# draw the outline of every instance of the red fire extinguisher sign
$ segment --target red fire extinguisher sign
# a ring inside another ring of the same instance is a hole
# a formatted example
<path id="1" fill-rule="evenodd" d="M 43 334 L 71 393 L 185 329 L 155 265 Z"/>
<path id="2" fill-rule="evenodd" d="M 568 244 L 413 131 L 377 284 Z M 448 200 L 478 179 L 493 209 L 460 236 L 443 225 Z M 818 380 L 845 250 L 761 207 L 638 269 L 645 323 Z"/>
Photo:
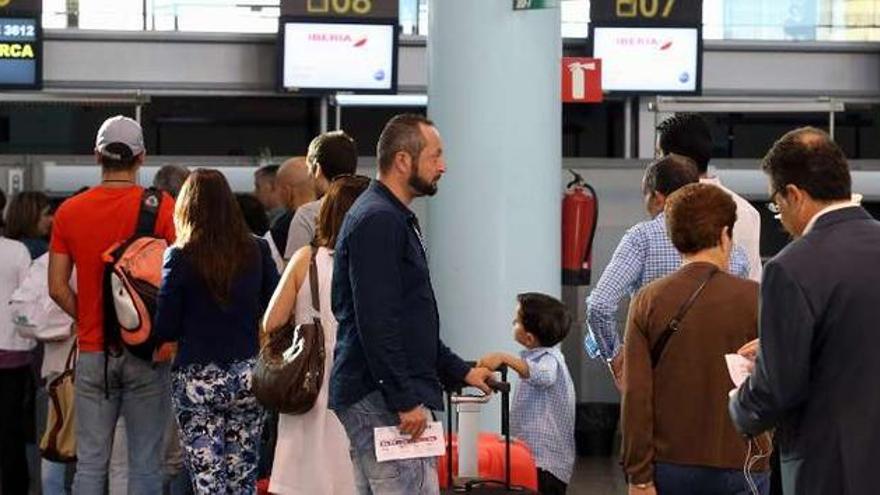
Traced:
<path id="1" fill-rule="evenodd" d="M 562 57 L 562 100 L 566 103 L 597 103 L 603 101 L 601 77 L 602 64 L 600 59 L 577 57 Z"/>

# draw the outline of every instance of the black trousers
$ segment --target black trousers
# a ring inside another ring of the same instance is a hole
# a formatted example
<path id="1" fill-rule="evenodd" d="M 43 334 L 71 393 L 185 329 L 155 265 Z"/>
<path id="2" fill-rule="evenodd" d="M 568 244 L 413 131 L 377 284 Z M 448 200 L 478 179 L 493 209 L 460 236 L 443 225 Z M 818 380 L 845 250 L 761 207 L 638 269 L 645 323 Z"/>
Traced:
<path id="1" fill-rule="evenodd" d="M 781 468 L 778 445 L 776 443 L 774 438 L 773 446 L 774 444 L 774 449 L 770 459 L 771 476 L 770 495 L 783 495 L 782 485 Z"/>
<path id="2" fill-rule="evenodd" d="M 29 481 L 27 460 L 25 450 L 28 424 L 33 422 L 33 418 L 27 418 L 27 406 L 29 391 L 33 388 L 32 371 L 30 366 L 9 369 L 0 369 L 0 493 L 7 494 L 24 494 L 28 492 Z"/>
<path id="3" fill-rule="evenodd" d="M 538 490 L 541 495 L 565 495 L 567 488 L 567 484 L 564 483 L 549 472 L 538 468 Z"/>

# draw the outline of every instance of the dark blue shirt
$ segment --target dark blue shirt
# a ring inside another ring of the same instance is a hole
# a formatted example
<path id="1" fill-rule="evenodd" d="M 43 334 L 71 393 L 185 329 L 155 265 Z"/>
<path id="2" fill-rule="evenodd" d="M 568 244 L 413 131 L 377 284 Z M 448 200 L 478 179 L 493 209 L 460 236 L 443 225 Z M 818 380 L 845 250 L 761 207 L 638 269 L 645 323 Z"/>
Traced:
<path id="1" fill-rule="evenodd" d="M 154 322 L 156 336 L 161 342 L 178 341 L 178 352 L 174 367 L 196 364 L 214 363 L 220 365 L 253 358 L 257 355 L 259 347 L 259 322 L 278 282 L 278 273 L 265 241 L 254 239 L 259 247 L 259 256 L 251 256 L 252 261 L 233 283 L 228 304 L 223 307 L 213 298 L 201 277 L 179 248 L 171 247 L 165 253 L 162 281 L 158 296 L 158 307 Z"/>
<path id="2" fill-rule="evenodd" d="M 32 259 L 34 260 L 38 258 L 47 252 L 48 252 L 49 244 L 47 240 L 42 238 L 25 238 L 20 240 L 27 248 L 29 252 Z"/>
<path id="3" fill-rule="evenodd" d="M 416 216 L 382 184 L 374 181 L 349 210 L 339 233 L 334 256 L 334 273 L 332 287 L 332 308 L 338 323 L 335 359 L 330 381 L 330 408 L 344 409 L 376 390 L 380 390 L 389 407 L 395 412 L 407 411 L 421 404 L 432 409 L 443 410 L 441 383 L 460 384 L 470 368 L 441 342 L 439 335 L 439 317 Z"/>

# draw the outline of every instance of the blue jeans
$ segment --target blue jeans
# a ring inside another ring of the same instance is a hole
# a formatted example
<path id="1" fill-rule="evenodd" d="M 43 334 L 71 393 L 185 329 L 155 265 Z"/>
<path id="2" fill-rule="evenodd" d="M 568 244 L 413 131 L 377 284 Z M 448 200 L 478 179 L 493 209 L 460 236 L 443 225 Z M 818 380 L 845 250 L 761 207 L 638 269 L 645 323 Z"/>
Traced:
<path id="1" fill-rule="evenodd" d="M 65 495 L 68 493 L 66 487 L 66 478 L 67 464 L 54 462 L 42 458 L 41 463 L 42 495 Z"/>
<path id="2" fill-rule="evenodd" d="M 436 458 L 427 458 L 397 461 L 376 462 L 373 430 L 377 427 L 398 426 L 400 417 L 388 408 L 380 392 L 376 391 L 368 395 L 358 402 L 345 409 L 336 411 L 338 417 L 345 429 L 350 441 L 350 452 L 354 470 L 355 483 L 359 495 L 439 495 L 439 483 L 436 465 Z"/>
<path id="3" fill-rule="evenodd" d="M 749 495 L 750 492 L 743 473 L 741 469 L 725 469 L 696 466 L 690 466 L 666 463 L 655 463 L 654 481 L 659 495 Z M 761 495 L 769 495 L 769 472 L 751 474 Z"/>
<path id="4" fill-rule="evenodd" d="M 77 453 L 77 465 L 73 489 L 74 495 L 103 495 L 107 481 L 111 449 L 119 415 L 125 419 L 128 450 L 128 495 L 155 495 L 162 491 L 162 473 L 163 431 L 169 415 L 169 365 L 151 363 L 137 358 L 126 352 L 117 357 L 109 357 L 107 364 L 107 388 L 105 396 L 105 358 L 103 352 L 84 352 L 79 355 L 76 367 L 75 393 Z"/>

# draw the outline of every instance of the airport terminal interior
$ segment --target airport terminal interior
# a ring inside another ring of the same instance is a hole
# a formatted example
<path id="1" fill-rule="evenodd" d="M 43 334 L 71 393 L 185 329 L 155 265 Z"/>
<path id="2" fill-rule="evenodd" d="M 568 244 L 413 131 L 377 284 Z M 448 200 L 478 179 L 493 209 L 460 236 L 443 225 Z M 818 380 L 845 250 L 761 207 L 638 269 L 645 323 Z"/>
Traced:
<path id="1" fill-rule="evenodd" d="M 444 173 L 435 196 L 416 199 L 410 206 L 417 216 L 439 314 L 441 339 L 465 360 L 476 361 L 490 351 L 520 352 L 509 323 L 519 292 L 543 292 L 562 300 L 574 321 L 560 347 L 574 386 L 576 459 L 567 494 L 631 494 L 621 465 L 620 394 L 604 359 L 590 357 L 585 349 L 587 300 L 628 228 L 647 220 L 642 180 L 647 166 L 659 157 L 658 124 L 677 114 L 699 114 L 712 134 L 709 173 L 748 202 L 760 213 L 760 259 L 766 263 L 791 241 L 778 219 L 761 161 L 781 135 L 807 125 L 826 131 L 844 152 L 852 172 L 852 190 L 869 213 L 880 219 L 880 0 L 0 0 L 0 188 L 8 199 L 27 191 L 44 192 L 54 204 L 103 180 L 96 158 L 96 133 L 107 118 L 122 114 L 142 127 L 145 156 L 136 181 L 146 188 L 162 166 L 218 169 L 236 194 L 255 194 L 255 171 L 307 154 L 313 137 L 342 129 L 356 142 L 358 173 L 375 179 L 380 132 L 392 116 L 407 113 L 430 117 L 443 141 Z M 503 403 L 497 394 L 478 408 L 474 429 L 500 432 Z M 30 491 L 3 495 L 51 494 L 40 485 L 39 438 L 29 446 Z M 619 304 L 616 325 L 621 336 L 627 320 L 628 298 Z M 583 201 L 574 217 L 569 216 L 573 194 Z"/>

